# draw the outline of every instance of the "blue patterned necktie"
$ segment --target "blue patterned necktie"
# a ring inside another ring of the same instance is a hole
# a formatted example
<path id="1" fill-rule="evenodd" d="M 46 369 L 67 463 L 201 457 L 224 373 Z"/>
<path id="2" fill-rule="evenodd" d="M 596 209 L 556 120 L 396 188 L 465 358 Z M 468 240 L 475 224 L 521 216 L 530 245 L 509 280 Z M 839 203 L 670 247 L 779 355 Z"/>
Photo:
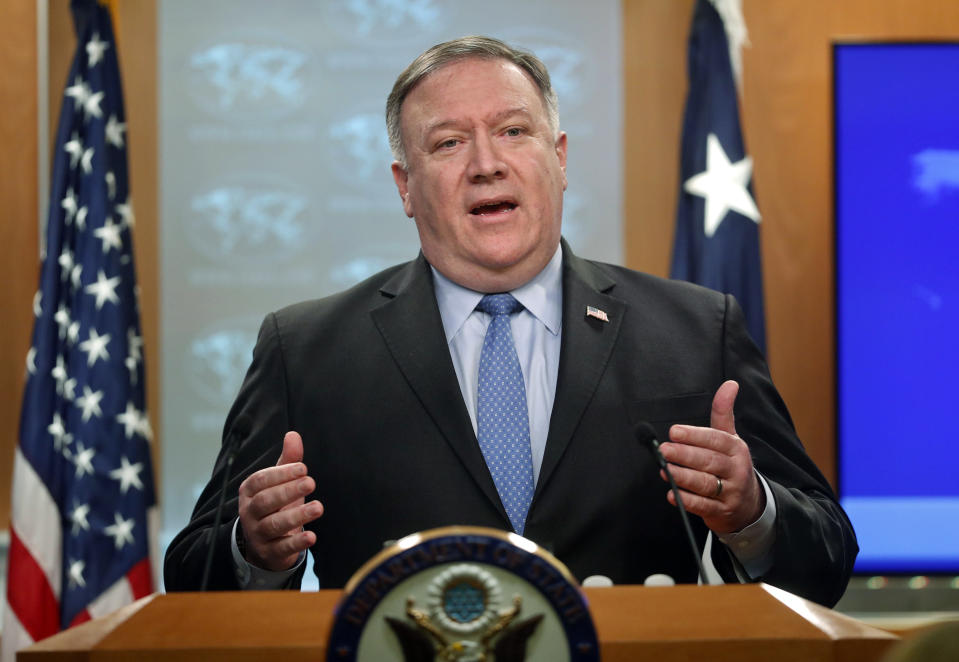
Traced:
<path id="1" fill-rule="evenodd" d="M 479 444 L 503 504 L 515 531 L 522 534 L 533 493 L 533 476 L 528 414 L 525 385 L 512 336 L 510 324 L 510 314 L 522 310 L 523 306 L 508 293 L 485 295 L 476 308 L 493 316 L 484 339 L 479 365 L 477 408 L 477 435 Z"/>

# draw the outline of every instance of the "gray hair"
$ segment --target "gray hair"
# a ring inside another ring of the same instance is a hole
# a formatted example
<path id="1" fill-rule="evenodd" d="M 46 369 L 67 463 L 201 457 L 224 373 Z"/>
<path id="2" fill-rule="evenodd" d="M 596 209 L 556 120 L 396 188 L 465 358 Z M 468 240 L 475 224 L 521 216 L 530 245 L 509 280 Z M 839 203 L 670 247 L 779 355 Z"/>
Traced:
<path id="1" fill-rule="evenodd" d="M 390 147 L 394 158 L 405 168 L 407 164 L 400 123 L 401 108 L 405 99 L 415 86 L 431 73 L 449 64 L 469 58 L 502 59 L 514 64 L 530 76 L 538 88 L 547 112 L 547 118 L 551 132 L 558 137 L 559 131 L 559 116 L 557 95 L 552 87 L 548 70 L 541 60 L 530 52 L 511 47 L 501 40 L 483 36 L 468 36 L 435 45 L 417 57 L 397 78 L 386 103 L 386 121 Z"/>

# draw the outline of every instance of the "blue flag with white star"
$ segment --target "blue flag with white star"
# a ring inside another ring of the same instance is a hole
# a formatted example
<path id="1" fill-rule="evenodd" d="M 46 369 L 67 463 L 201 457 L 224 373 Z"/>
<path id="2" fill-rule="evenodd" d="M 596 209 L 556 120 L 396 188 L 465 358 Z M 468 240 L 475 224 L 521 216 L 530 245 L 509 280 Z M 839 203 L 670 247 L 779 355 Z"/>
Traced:
<path id="1" fill-rule="evenodd" d="M 115 42 L 108 11 L 93 0 L 73 1 L 72 6 L 78 44 L 64 93 L 54 155 L 51 190 L 39 287 L 34 299 L 35 324 L 29 353 L 18 447 L 15 460 L 8 590 L 3 639 L 4 653 L 114 609 L 153 591 L 147 516 L 155 501 L 150 445 L 152 434 L 145 407 L 143 356 L 132 245 L 133 213 L 128 190 L 125 120 Z"/>
<path id="2" fill-rule="evenodd" d="M 671 273 L 672 278 L 694 282 L 735 296 L 744 310 L 750 334 L 759 347 L 765 352 L 765 325 L 758 225 L 760 220 L 751 185 L 752 161 L 746 153 L 740 125 L 737 93 L 723 20 L 710 0 L 698 0 L 689 37 L 688 56 L 689 88 L 683 126 L 679 201 Z"/>

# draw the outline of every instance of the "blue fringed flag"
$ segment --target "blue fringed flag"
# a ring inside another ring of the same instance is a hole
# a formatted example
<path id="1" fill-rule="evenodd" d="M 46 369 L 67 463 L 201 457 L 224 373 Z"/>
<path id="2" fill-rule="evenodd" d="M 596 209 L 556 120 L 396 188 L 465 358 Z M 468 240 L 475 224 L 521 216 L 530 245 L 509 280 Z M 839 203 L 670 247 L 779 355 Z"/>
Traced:
<path id="1" fill-rule="evenodd" d="M 758 226 L 760 215 L 754 200 L 751 183 L 752 161 L 746 154 L 740 126 L 738 101 L 723 20 L 710 0 L 698 0 L 690 32 L 688 53 L 689 87 L 683 127 L 681 162 L 681 182 L 671 276 L 703 285 L 735 296 L 743 308 L 750 333 L 761 349 L 765 350 L 765 326 Z"/>

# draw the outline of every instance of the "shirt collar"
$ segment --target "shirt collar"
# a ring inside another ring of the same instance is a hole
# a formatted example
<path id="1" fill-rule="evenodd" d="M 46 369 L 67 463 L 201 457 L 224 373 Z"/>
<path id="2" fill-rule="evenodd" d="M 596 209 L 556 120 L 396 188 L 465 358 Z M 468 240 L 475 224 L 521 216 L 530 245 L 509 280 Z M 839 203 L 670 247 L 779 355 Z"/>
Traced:
<path id="1" fill-rule="evenodd" d="M 561 328 L 562 310 L 562 246 L 557 246 L 556 252 L 541 272 L 525 284 L 511 291 L 512 295 L 537 319 L 554 335 L 559 334 Z M 431 265 L 431 270 L 434 277 L 434 288 L 447 342 L 451 341 L 460 330 L 481 299 L 484 294 L 458 285 L 444 276 Z"/>

